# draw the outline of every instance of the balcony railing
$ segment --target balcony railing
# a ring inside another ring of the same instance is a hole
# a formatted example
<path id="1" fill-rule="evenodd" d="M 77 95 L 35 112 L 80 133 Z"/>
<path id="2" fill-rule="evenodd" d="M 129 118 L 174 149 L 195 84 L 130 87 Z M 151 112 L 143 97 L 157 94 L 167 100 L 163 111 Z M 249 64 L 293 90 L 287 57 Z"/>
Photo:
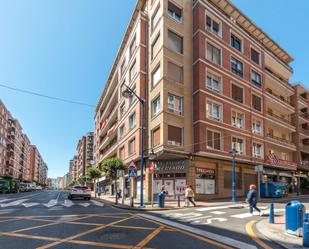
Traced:
<path id="1" fill-rule="evenodd" d="M 309 120 L 309 116 L 308 113 L 300 112 L 299 113 L 299 117 L 301 117 L 307 120 Z"/>
<path id="2" fill-rule="evenodd" d="M 304 134 L 309 136 L 309 130 L 305 129 L 301 127 L 299 128 L 299 132 L 300 132 Z"/>
<path id="3" fill-rule="evenodd" d="M 280 120 L 281 121 L 290 124 L 288 125 L 292 125 L 292 122 L 289 120 L 280 116 L 275 114 L 272 112 L 267 111 L 267 114 L 275 118 Z"/>
<path id="4" fill-rule="evenodd" d="M 278 141 L 292 145 L 296 145 L 291 141 L 280 137 L 275 136 L 271 134 L 267 134 L 267 137 L 270 138 L 274 139 Z"/>
<path id="5" fill-rule="evenodd" d="M 309 161 L 305 160 L 303 160 L 300 162 L 300 166 L 304 168 L 309 168 Z"/>
<path id="6" fill-rule="evenodd" d="M 306 145 L 301 143 L 300 146 L 300 148 L 308 150 L 309 153 L 309 145 Z"/>
<path id="7" fill-rule="evenodd" d="M 279 159 L 278 158 L 276 162 L 273 161 L 269 159 L 268 160 L 267 158 L 266 163 L 277 166 L 286 167 L 290 168 L 295 169 L 297 168 L 297 164 L 294 162 L 286 160 Z"/>
<path id="8" fill-rule="evenodd" d="M 282 96 L 280 96 L 276 94 L 269 88 L 267 88 L 266 91 L 268 93 L 274 97 L 278 100 L 287 104 L 291 106 L 292 108 L 292 106 L 291 102 L 287 100 Z"/>
<path id="9" fill-rule="evenodd" d="M 301 96 L 299 96 L 299 100 L 305 104 L 306 106 L 307 104 L 307 99 Z"/>

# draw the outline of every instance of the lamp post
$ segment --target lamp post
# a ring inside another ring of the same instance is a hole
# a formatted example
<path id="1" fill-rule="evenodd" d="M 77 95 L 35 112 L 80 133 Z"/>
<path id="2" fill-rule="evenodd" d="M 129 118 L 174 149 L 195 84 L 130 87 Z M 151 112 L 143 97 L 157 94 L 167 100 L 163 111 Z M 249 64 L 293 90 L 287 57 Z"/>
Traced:
<path id="1" fill-rule="evenodd" d="M 235 173 L 235 160 L 236 154 L 239 152 L 234 148 L 233 147 L 230 151 L 230 153 L 232 156 L 232 202 L 235 203 L 236 201 L 236 190 Z"/>
<path id="2" fill-rule="evenodd" d="M 142 207 L 144 206 L 143 199 L 143 171 L 144 157 L 143 153 L 144 149 L 144 112 L 145 100 L 139 97 L 130 87 L 125 84 L 123 84 L 122 92 L 122 96 L 125 98 L 129 98 L 133 95 L 137 98 L 141 105 L 141 126 L 140 145 L 140 168 L 141 172 L 140 181 L 141 182 L 140 189 L 140 207 Z"/>

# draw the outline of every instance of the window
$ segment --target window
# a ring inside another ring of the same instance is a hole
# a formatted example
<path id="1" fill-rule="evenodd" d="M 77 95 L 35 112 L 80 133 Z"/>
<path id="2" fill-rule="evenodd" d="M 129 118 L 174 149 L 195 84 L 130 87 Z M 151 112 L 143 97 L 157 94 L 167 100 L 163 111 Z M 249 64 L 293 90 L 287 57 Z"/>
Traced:
<path id="1" fill-rule="evenodd" d="M 119 149 L 119 156 L 121 160 L 122 158 L 122 161 L 125 157 L 125 148 L 123 147 Z"/>
<path id="2" fill-rule="evenodd" d="M 159 96 L 154 100 L 152 102 L 152 116 L 153 116 L 157 115 L 160 111 L 161 107 L 160 109 L 160 96 Z"/>
<path id="3" fill-rule="evenodd" d="M 253 118 L 252 125 L 252 132 L 256 134 L 262 135 L 262 122 L 258 120 L 254 119 Z"/>
<path id="4" fill-rule="evenodd" d="M 253 94 L 252 95 L 252 107 L 256 110 L 260 111 L 261 113 L 262 109 L 262 101 L 261 97 L 257 96 Z"/>
<path id="5" fill-rule="evenodd" d="M 122 118 L 124 116 L 125 112 L 125 103 L 122 103 L 120 107 L 120 118 Z"/>
<path id="6" fill-rule="evenodd" d="M 160 38 L 159 40 L 160 36 L 160 33 L 156 38 L 154 42 L 152 44 L 152 52 L 151 57 L 152 59 L 156 56 L 159 51 L 159 44 Z"/>
<path id="7" fill-rule="evenodd" d="M 244 140 L 240 138 L 232 137 L 232 148 L 234 148 L 239 152 L 237 153 L 242 155 L 245 154 L 244 144 Z"/>
<path id="8" fill-rule="evenodd" d="M 206 83 L 206 87 L 212 90 L 219 92 L 221 92 L 221 77 L 215 75 L 209 72 L 207 72 Z"/>
<path id="9" fill-rule="evenodd" d="M 260 65 L 260 55 L 257 51 L 252 48 L 251 49 L 251 60 L 257 64 Z"/>
<path id="10" fill-rule="evenodd" d="M 136 60 L 131 67 L 130 70 L 130 76 L 129 74 L 130 78 L 130 82 L 132 80 L 135 75 L 136 75 L 137 71 Z"/>
<path id="11" fill-rule="evenodd" d="M 206 27 L 207 31 L 211 32 L 218 36 L 221 36 L 221 24 L 208 15 L 206 15 Z"/>
<path id="12" fill-rule="evenodd" d="M 207 43 L 207 47 L 206 58 L 216 64 L 221 65 L 221 49 L 219 49 L 209 43 Z"/>
<path id="13" fill-rule="evenodd" d="M 243 88 L 240 87 L 236 85 L 232 84 L 232 99 L 241 103 L 243 103 Z"/>
<path id="14" fill-rule="evenodd" d="M 218 104 L 214 103 L 210 101 L 207 101 L 206 108 L 207 118 L 214 119 L 214 120 L 221 121 L 222 113 L 222 107 Z"/>
<path id="15" fill-rule="evenodd" d="M 130 57 L 132 57 L 133 53 L 134 53 L 136 48 L 137 48 L 136 40 L 136 36 L 135 36 L 132 41 L 130 47 Z"/>
<path id="16" fill-rule="evenodd" d="M 154 147 L 160 144 L 160 127 L 157 128 L 152 131 L 152 146 Z"/>
<path id="17" fill-rule="evenodd" d="M 126 60 L 124 59 L 121 65 L 121 77 L 123 75 L 126 68 Z"/>
<path id="18" fill-rule="evenodd" d="M 252 84 L 256 86 L 257 87 L 261 88 L 262 84 L 261 75 L 255 71 L 253 70 L 251 70 L 251 80 Z"/>
<path id="19" fill-rule="evenodd" d="M 128 149 L 129 155 L 131 155 L 135 153 L 135 138 L 131 140 L 130 139 L 128 146 L 129 144 Z"/>
<path id="20" fill-rule="evenodd" d="M 243 129 L 244 127 L 244 114 L 242 113 L 240 113 L 236 111 L 232 111 L 232 125 L 238 128 L 239 128 Z"/>
<path id="21" fill-rule="evenodd" d="M 231 38 L 231 46 L 238 50 L 238 51 L 242 52 L 242 40 L 238 38 L 234 35 L 232 33 Z"/>
<path id="22" fill-rule="evenodd" d="M 252 151 L 253 155 L 251 155 L 255 158 L 257 158 L 262 159 L 263 157 L 263 145 L 255 142 L 253 142 L 253 146 Z"/>
<path id="23" fill-rule="evenodd" d="M 129 106 L 131 106 L 135 101 L 136 100 L 136 96 L 132 93 L 129 98 Z M 136 85 L 135 85 L 130 89 L 132 89 L 135 94 L 136 92 Z"/>
<path id="24" fill-rule="evenodd" d="M 179 22 L 182 22 L 182 9 L 181 9 L 174 4 L 170 2 L 168 2 L 168 15 L 175 20 Z"/>
<path id="25" fill-rule="evenodd" d="M 231 71 L 235 74 L 241 77 L 243 77 L 243 63 L 233 57 L 231 59 Z"/>
<path id="26" fill-rule="evenodd" d="M 157 85 L 159 82 L 161 78 L 161 76 L 160 65 L 156 67 L 156 68 L 152 73 L 152 83 L 153 87 Z"/>
<path id="27" fill-rule="evenodd" d="M 180 146 L 182 145 L 182 128 L 177 127 L 169 125 L 168 126 L 168 143 L 169 145 Z"/>
<path id="28" fill-rule="evenodd" d="M 154 30 L 157 25 L 159 21 L 159 12 L 160 6 L 158 6 L 156 10 L 155 11 L 155 12 L 152 17 L 151 22 L 152 24 L 151 28 L 152 26 L 152 30 Z"/>
<path id="29" fill-rule="evenodd" d="M 134 112 L 129 118 L 129 128 L 130 130 L 134 128 L 136 125 L 136 115 Z"/>
<path id="30" fill-rule="evenodd" d="M 169 80 L 174 81 L 178 83 L 183 83 L 183 67 L 177 65 L 171 62 L 168 62 L 168 76 L 167 76 Z"/>
<path id="31" fill-rule="evenodd" d="M 120 138 L 123 138 L 125 134 L 125 127 L 123 124 L 119 129 L 119 134 Z"/>
<path id="32" fill-rule="evenodd" d="M 174 113 L 181 115 L 183 115 L 183 98 L 169 93 L 168 96 L 168 111 Z"/>
<path id="33" fill-rule="evenodd" d="M 168 33 L 168 45 L 169 49 L 173 50 L 174 52 L 183 53 L 183 38 L 180 36 L 169 30 Z"/>
<path id="34" fill-rule="evenodd" d="M 212 130 L 207 130 L 207 147 L 208 149 L 212 149 L 221 150 L 221 134 L 220 132 L 210 131 Z"/>

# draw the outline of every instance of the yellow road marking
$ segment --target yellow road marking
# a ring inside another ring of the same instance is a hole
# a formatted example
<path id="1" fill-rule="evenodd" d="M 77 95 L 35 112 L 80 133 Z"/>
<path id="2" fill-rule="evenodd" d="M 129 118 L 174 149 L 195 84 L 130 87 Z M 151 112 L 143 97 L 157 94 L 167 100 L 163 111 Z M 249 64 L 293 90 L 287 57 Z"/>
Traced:
<path id="1" fill-rule="evenodd" d="M 1 222 L 5 222 L 17 220 L 19 219 L 13 219 L 15 218 L 12 219 L 11 217 L 10 219 L 2 220 L 0 220 L 0 224 Z"/>
<path id="2" fill-rule="evenodd" d="M 60 239 L 58 238 L 49 237 L 39 236 L 23 234 L 19 234 L 8 232 L 0 232 L 0 235 L 2 235 L 16 237 L 32 239 L 36 239 L 50 241 L 57 241 Z"/>
<path id="3" fill-rule="evenodd" d="M 253 226 L 256 222 L 257 221 L 253 220 L 247 223 L 245 228 L 248 235 L 258 244 L 263 248 L 266 249 L 272 249 L 271 247 L 266 244 L 260 239 L 257 236 L 254 232 L 252 228 L 253 228 Z"/>
<path id="4" fill-rule="evenodd" d="M 39 249 L 46 249 L 57 245 L 62 243 L 69 242 L 75 239 L 76 238 L 95 232 L 104 228 L 110 227 L 111 226 L 122 222 L 128 220 L 132 218 L 130 217 L 128 217 L 123 219 L 107 224 L 105 224 L 103 225 L 89 230 L 66 238 L 53 243 L 51 243 L 41 247 L 36 248 Z"/>
<path id="5" fill-rule="evenodd" d="M 187 235 L 198 239 L 208 243 L 212 244 L 221 248 L 228 249 L 233 249 L 233 247 L 230 247 L 224 244 L 209 239 L 192 233 L 167 225 L 164 224 L 165 227 L 169 228 L 173 231 L 182 233 Z M 153 222 L 157 224 L 164 225 L 158 222 L 154 221 L 153 221 L 144 217 L 139 216 L 140 218 L 148 221 Z"/>
<path id="6" fill-rule="evenodd" d="M 164 229 L 164 225 L 161 225 L 161 226 L 157 228 L 144 239 L 136 245 L 133 249 L 140 249 L 142 248 L 148 243 L 155 237 Z"/>

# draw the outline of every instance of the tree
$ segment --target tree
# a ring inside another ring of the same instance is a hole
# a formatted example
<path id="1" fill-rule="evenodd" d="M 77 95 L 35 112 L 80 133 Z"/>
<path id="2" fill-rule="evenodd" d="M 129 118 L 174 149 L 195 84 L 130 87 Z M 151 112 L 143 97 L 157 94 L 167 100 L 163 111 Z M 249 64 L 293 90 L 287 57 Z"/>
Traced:
<path id="1" fill-rule="evenodd" d="M 92 167 L 88 168 L 87 167 L 87 172 L 86 174 L 87 178 L 93 182 L 94 184 L 94 188 L 95 198 L 96 196 L 96 179 L 100 178 L 102 174 L 102 173 L 99 169 Z"/>
<path id="2" fill-rule="evenodd" d="M 76 182 L 82 185 L 85 185 L 87 181 L 87 177 L 86 176 L 82 176 L 76 180 Z"/>
<path id="3" fill-rule="evenodd" d="M 70 187 L 76 184 L 78 182 L 75 180 L 73 180 L 69 182 L 68 185 Z"/>
<path id="4" fill-rule="evenodd" d="M 125 168 L 123 163 L 121 159 L 117 157 L 113 157 L 113 158 L 106 159 L 101 162 L 100 164 L 100 168 L 105 174 L 107 176 L 113 180 L 115 181 L 115 203 L 118 204 L 117 191 L 117 170 L 124 170 Z"/>

